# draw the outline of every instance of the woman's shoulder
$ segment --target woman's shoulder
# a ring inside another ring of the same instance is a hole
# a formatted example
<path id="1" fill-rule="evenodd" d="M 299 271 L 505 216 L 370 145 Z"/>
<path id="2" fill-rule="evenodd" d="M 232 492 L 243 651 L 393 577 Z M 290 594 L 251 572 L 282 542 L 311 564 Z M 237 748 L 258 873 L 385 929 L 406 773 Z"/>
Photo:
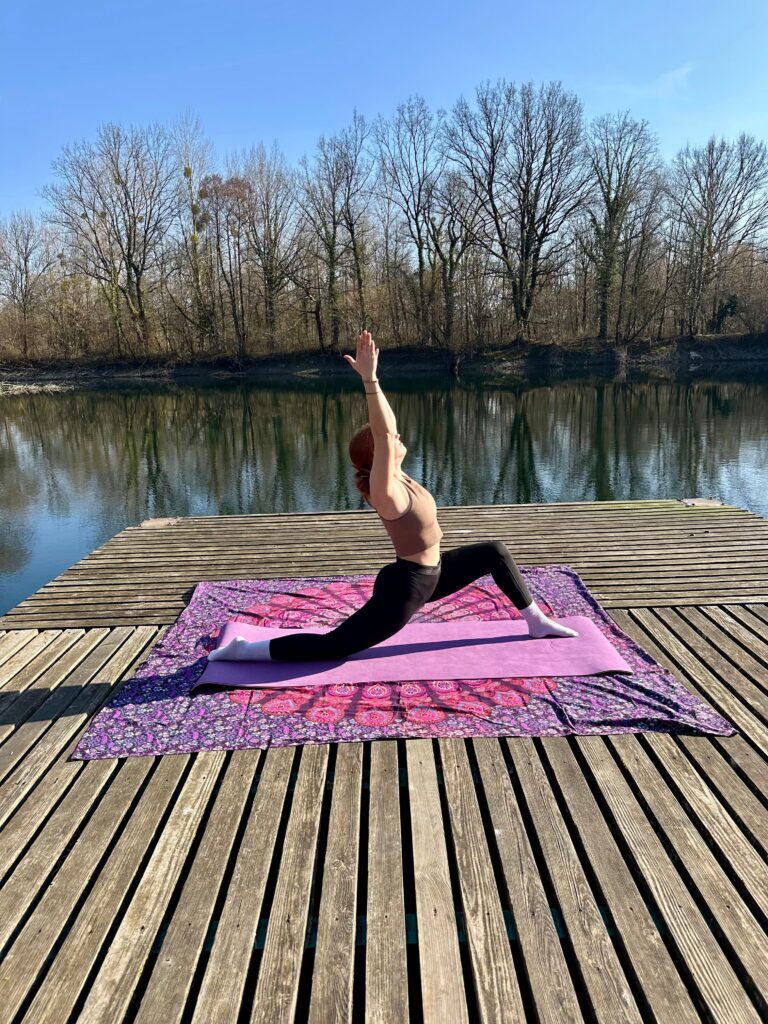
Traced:
<path id="1" fill-rule="evenodd" d="M 392 520 L 400 518 L 406 514 L 412 507 L 414 490 L 405 479 L 397 479 L 401 486 L 400 493 L 397 498 L 389 497 L 377 502 L 375 509 L 381 518 L 385 520 Z"/>

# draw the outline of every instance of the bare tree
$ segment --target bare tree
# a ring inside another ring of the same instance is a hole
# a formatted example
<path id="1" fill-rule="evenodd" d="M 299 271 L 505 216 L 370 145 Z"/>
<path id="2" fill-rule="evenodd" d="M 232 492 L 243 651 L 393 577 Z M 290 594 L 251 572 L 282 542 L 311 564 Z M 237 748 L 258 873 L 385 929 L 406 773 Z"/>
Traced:
<path id="1" fill-rule="evenodd" d="M 0 223 L 0 295 L 5 296 L 16 315 L 22 358 L 28 359 L 30 351 L 30 337 L 33 315 L 41 303 L 44 278 L 56 261 L 56 253 L 50 233 L 40 219 L 27 212 L 12 213 L 7 223 Z"/>
<path id="2" fill-rule="evenodd" d="M 198 192 L 203 203 L 201 217 L 216 256 L 218 304 L 222 325 L 231 322 L 235 343 L 234 357 L 239 361 L 244 360 L 247 351 L 250 320 L 248 313 L 248 291 L 245 266 L 247 257 L 247 224 L 250 193 L 248 181 L 236 174 L 224 179 L 217 173 L 203 178 Z"/>
<path id="3" fill-rule="evenodd" d="M 351 126 L 344 128 L 340 134 L 338 143 L 342 162 L 342 219 L 348 235 L 357 296 L 360 328 L 368 327 L 368 314 L 366 300 L 365 271 L 366 261 L 366 218 L 370 204 L 372 191 L 376 186 L 376 159 L 365 146 L 372 131 L 363 118 L 355 109 Z"/>
<path id="4" fill-rule="evenodd" d="M 326 277 L 326 292 L 331 324 L 331 343 L 335 351 L 339 346 L 340 324 L 338 281 L 343 241 L 340 236 L 343 223 L 344 181 L 343 154 L 336 138 L 327 139 L 321 135 L 313 165 L 303 156 L 300 161 L 301 170 L 297 191 L 297 201 L 313 231 L 319 250 L 318 255 L 324 264 Z"/>
<path id="5" fill-rule="evenodd" d="M 619 244 L 628 214 L 658 162 L 656 152 L 657 144 L 645 121 L 634 121 L 626 111 L 615 115 L 604 115 L 593 120 L 585 139 L 585 157 L 596 185 L 593 198 L 585 207 L 591 230 L 584 238 L 584 245 L 596 271 L 598 322 L 598 339 L 607 339 L 609 318 L 618 268 Z"/>
<path id="6" fill-rule="evenodd" d="M 510 282 L 518 339 L 529 337 L 536 294 L 559 268 L 569 243 L 561 229 L 584 203 L 589 193 L 588 171 L 581 157 L 581 105 L 575 95 L 564 92 L 559 82 L 535 89 L 530 82 L 518 89 L 502 80 L 496 86 L 485 84 L 477 89 L 475 110 L 462 97 L 454 107 L 452 119 L 446 127 L 451 156 L 464 169 L 479 204 L 484 219 L 476 238 L 501 262 Z"/>
<path id="7" fill-rule="evenodd" d="M 457 339 L 455 327 L 457 299 L 457 278 L 462 258 L 473 240 L 479 218 L 478 204 L 461 173 L 455 170 L 449 170 L 435 183 L 429 199 L 429 226 L 433 257 L 432 264 L 438 268 L 443 304 L 443 315 L 442 320 L 435 314 L 434 322 L 440 342 L 451 354 L 451 373 L 458 374 L 462 351 Z"/>
<path id="8" fill-rule="evenodd" d="M 248 181 L 250 201 L 246 226 L 250 250 L 261 271 L 264 292 L 266 333 L 270 350 L 274 351 L 277 341 L 278 317 L 278 301 L 291 278 L 295 262 L 299 257 L 297 245 L 300 234 L 300 221 L 297 212 L 295 177 L 275 144 L 268 156 L 262 143 L 257 148 L 250 150 L 245 163 L 244 173 Z"/>
<path id="9" fill-rule="evenodd" d="M 77 270 L 101 282 L 112 313 L 119 341 L 123 341 L 131 355 L 147 355 L 151 338 L 150 314 L 146 292 L 154 287 L 150 275 L 158 260 L 161 247 L 174 216 L 178 194 L 174 183 L 178 172 L 169 132 L 162 126 L 126 130 L 116 124 L 106 124 L 98 130 L 96 143 L 81 142 L 64 148 L 63 156 L 53 163 L 59 179 L 57 184 L 45 188 L 44 193 L 52 206 L 54 220 L 68 233 Z M 126 310 L 134 338 L 125 330 L 124 310 Z"/>
<path id="10" fill-rule="evenodd" d="M 415 299 L 416 305 L 417 336 L 420 344 L 425 345 L 430 337 L 430 315 L 432 295 L 427 285 L 426 270 L 429 259 L 428 250 L 430 246 L 429 215 L 430 198 L 442 172 L 446 157 L 440 141 L 444 112 L 439 110 L 434 117 L 422 97 L 417 96 L 398 106 L 392 122 L 379 117 L 374 126 L 381 173 L 380 179 L 385 200 L 394 204 L 401 211 L 416 253 L 417 266 Z"/>
<path id="11" fill-rule="evenodd" d="M 175 267 L 174 279 L 179 289 L 179 296 L 171 295 L 171 300 L 185 322 L 192 330 L 199 347 L 204 353 L 214 346 L 217 326 L 216 309 L 211 276 L 211 263 L 204 250 L 202 240 L 206 221 L 200 194 L 201 182 L 212 172 L 214 160 L 211 145 L 205 138 L 198 118 L 186 113 L 177 122 L 172 132 L 177 164 L 182 171 L 177 183 L 179 191 L 175 224 L 178 243 L 174 261 Z"/>
<path id="12" fill-rule="evenodd" d="M 704 146 L 692 148 L 688 145 L 678 153 L 673 162 L 669 193 L 680 228 L 680 256 L 685 272 L 681 294 L 683 306 L 680 312 L 681 329 L 696 334 L 704 327 L 713 331 L 718 324 L 723 282 L 734 256 L 745 243 L 759 241 L 768 222 L 768 192 L 766 179 L 768 170 L 768 151 L 765 144 L 742 132 L 736 142 L 718 141 L 713 135 Z"/>
<path id="13" fill-rule="evenodd" d="M 765 145 L 746 135 L 681 151 L 671 167 L 659 162 L 648 126 L 625 112 L 596 118 L 584 132 L 580 103 L 558 83 L 515 86 L 502 80 L 480 86 L 471 102 L 459 99 L 449 116 L 415 96 L 369 125 L 356 111 L 345 129 L 321 139 L 312 158 L 290 168 L 274 143 L 269 153 L 261 143 L 217 168 L 196 117 L 186 115 L 168 129 L 103 126 L 94 142 L 67 146 L 55 165 L 55 182 L 44 194 L 51 208 L 45 232 L 21 216 L 0 226 L 0 346 L 23 357 L 145 356 L 162 351 L 191 359 L 226 353 L 241 361 L 265 348 L 271 352 L 312 342 L 329 351 L 365 325 L 396 345 L 433 345 L 449 352 L 455 372 L 466 353 L 513 339 L 567 340 L 593 332 L 617 342 L 674 332 L 758 330 L 765 326 L 768 271 L 768 156 Z"/>
<path id="14" fill-rule="evenodd" d="M 631 341 L 650 330 L 652 324 L 664 316 L 667 294 L 665 270 L 666 254 L 663 231 L 665 217 L 664 200 L 664 176 L 658 166 L 645 175 L 623 221 L 616 248 L 616 258 L 618 279 L 615 321 L 615 341 Z"/>

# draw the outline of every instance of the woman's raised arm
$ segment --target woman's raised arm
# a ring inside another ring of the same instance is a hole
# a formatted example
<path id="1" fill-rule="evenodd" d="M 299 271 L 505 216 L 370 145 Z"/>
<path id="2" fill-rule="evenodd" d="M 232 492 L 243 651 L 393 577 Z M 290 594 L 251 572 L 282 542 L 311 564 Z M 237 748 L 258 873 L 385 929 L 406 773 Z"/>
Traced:
<path id="1" fill-rule="evenodd" d="M 395 416 L 378 383 L 377 368 L 379 351 L 374 344 L 370 332 L 364 331 L 358 335 L 357 343 L 356 360 L 347 355 L 343 356 L 362 378 L 367 398 L 370 426 L 374 437 L 389 433 L 393 435 L 397 433 L 397 425 Z"/>

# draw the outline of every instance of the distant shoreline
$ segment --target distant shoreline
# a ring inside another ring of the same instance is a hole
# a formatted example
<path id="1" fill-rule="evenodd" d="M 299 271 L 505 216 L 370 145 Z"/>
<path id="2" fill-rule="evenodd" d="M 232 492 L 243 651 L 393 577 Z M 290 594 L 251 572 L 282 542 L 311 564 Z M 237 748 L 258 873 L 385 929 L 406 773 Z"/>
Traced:
<path id="1" fill-rule="evenodd" d="M 682 370 L 733 364 L 768 365 L 768 332 L 758 334 L 685 336 L 657 341 L 640 340 L 620 345 L 613 341 L 602 342 L 592 339 L 560 345 L 514 344 L 459 359 L 458 375 L 461 380 L 524 379 L 528 371 L 549 369 L 622 371 L 630 369 Z M 283 353 L 251 359 L 239 365 L 232 359 L 179 363 L 161 359 L 127 362 L 100 360 L 89 363 L 39 362 L 24 363 L 0 358 L 0 394 L 39 390 L 58 390 L 57 385 L 64 385 L 66 390 L 140 381 L 174 381 L 188 383 L 196 381 L 258 380 L 273 381 L 278 378 L 312 381 L 323 378 L 353 380 L 353 372 L 341 355 L 354 352 L 352 347 L 336 352 Z M 433 379 L 454 377 L 450 352 L 414 347 L 381 348 L 380 364 L 382 379 L 401 377 L 409 372 L 428 371 Z"/>

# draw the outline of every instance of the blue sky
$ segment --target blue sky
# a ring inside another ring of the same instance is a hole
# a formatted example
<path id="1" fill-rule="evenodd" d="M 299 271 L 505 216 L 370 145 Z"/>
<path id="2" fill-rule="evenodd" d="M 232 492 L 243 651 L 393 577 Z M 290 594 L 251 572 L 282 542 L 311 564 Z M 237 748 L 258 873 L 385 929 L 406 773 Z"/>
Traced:
<path id="1" fill-rule="evenodd" d="M 389 114 L 410 95 L 422 94 L 430 106 L 449 109 L 461 94 L 470 99 L 478 83 L 502 77 L 514 82 L 559 80 L 582 100 L 586 117 L 624 109 L 647 119 L 658 136 L 662 155 L 669 160 L 684 143 L 701 144 L 713 133 L 730 138 L 745 130 L 768 142 L 767 0 L 643 0 L 630 9 L 616 0 L 525 2 L 518 0 L 389 0 L 380 4 L 339 0 L 254 3 L 165 0 L 99 0 L 9 0 L 0 6 L 0 217 L 16 209 L 41 209 L 40 189 L 52 179 L 51 163 L 68 141 L 93 138 L 98 125 L 111 120 L 127 125 L 171 121 L 187 110 L 198 115 L 221 165 L 225 153 L 275 139 L 291 163 L 313 149 L 320 134 L 330 135 L 348 123 L 355 107 L 368 118 Z"/>

